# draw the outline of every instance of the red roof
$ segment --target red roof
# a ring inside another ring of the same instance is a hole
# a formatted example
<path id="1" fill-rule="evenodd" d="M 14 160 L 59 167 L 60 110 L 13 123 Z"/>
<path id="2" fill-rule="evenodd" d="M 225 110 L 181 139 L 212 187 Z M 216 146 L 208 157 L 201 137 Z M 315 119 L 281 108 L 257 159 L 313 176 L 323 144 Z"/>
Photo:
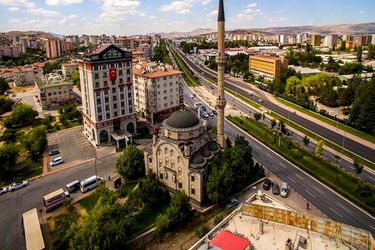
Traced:
<path id="1" fill-rule="evenodd" d="M 249 245 L 250 241 L 234 234 L 225 230 L 222 230 L 216 237 L 210 241 L 210 245 L 216 246 L 217 247 L 223 250 L 242 250 L 246 249 Z"/>

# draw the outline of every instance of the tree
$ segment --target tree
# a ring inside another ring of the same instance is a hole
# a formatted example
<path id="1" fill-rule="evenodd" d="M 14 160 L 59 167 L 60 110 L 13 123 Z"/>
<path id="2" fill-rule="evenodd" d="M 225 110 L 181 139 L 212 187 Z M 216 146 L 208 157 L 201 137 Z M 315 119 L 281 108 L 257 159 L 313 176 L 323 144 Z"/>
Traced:
<path id="1" fill-rule="evenodd" d="M 294 96 L 299 96 L 304 90 L 303 86 L 300 79 L 298 77 L 294 76 L 288 78 L 286 85 L 286 94 L 290 94 Z"/>
<path id="2" fill-rule="evenodd" d="M 310 140 L 306 135 L 303 139 L 304 144 L 307 148 L 310 142 Z"/>
<path id="3" fill-rule="evenodd" d="M 194 215 L 188 197 L 185 193 L 181 191 L 177 191 L 174 196 L 169 207 L 167 209 L 164 215 L 159 215 L 156 220 L 156 234 L 159 236 L 163 235 L 166 231 L 180 228 L 186 224 L 190 219 Z"/>
<path id="4" fill-rule="evenodd" d="M 8 90 L 10 88 L 8 82 L 2 77 L 0 77 L 0 94 L 4 94 L 4 92 Z"/>
<path id="5" fill-rule="evenodd" d="M 4 180 L 6 176 L 6 172 L 12 169 L 15 165 L 19 156 L 19 152 L 20 152 L 17 146 L 11 143 L 10 144 L 6 144 L 0 147 L 0 160 L 1 164 L 0 171 L 0 180 Z"/>
<path id="6" fill-rule="evenodd" d="M 362 62 L 362 55 L 363 49 L 362 51 L 362 46 L 358 46 L 357 49 L 356 54 L 357 60 L 358 62 Z"/>
<path id="7" fill-rule="evenodd" d="M 279 127 L 282 134 L 286 134 L 287 132 L 286 127 L 284 122 L 280 120 L 279 123 Z"/>
<path id="8" fill-rule="evenodd" d="M 271 129 L 273 129 L 277 124 L 276 120 L 274 119 L 272 119 L 271 122 Z"/>
<path id="9" fill-rule="evenodd" d="M 32 124 L 35 120 L 35 119 L 38 114 L 38 112 L 34 110 L 31 106 L 24 104 L 18 104 L 13 110 L 10 117 L 9 118 L 5 120 L 5 126 L 8 127 L 17 126 L 21 127 Z"/>
<path id="10" fill-rule="evenodd" d="M 257 112 L 255 114 L 254 112 L 254 117 L 257 122 L 260 122 L 258 121 L 262 118 L 262 114 Z"/>
<path id="11" fill-rule="evenodd" d="M 158 180 L 156 174 L 151 172 L 146 177 L 145 181 L 140 183 L 139 187 L 140 193 L 140 199 L 151 208 L 157 207 L 163 204 L 169 197 L 169 193 L 167 192 L 158 185 Z"/>
<path id="12" fill-rule="evenodd" d="M 125 178 L 128 179 L 137 179 L 143 176 L 144 176 L 145 173 L 144 154 L 142 150 L 138 148 L 134 145 L 130 145 L 124 150 L 122 155 L 118 158 L 116 164 L 116 168 L 117 172 Z"/>
<path id="13" fill-rule="evenodd" d="M 1 115 L 12 110 L 12 106 L 14 103 L 10 98 L 1 96 L 0 99 L 0 115 Z"/>
<path id="14" fill-rule="evenodd" d="M 367 51 L 368 49 L 368 60 L 370 60 L 375 59 L 375 45 L 373 44 L 369 44 Z"/>
<path id="15" fill-rule="evenodd" d="M 76 85 L 79 89 L 80 87 L 79 88 L 80 82 L 80 76 L 79 71 L 74 71 L 73 73 L 72 71 L 71 78 L 71 79 L 74 85 Z"/>
<path id="16" fill-rule="evenodd" d="M 35 127 L 29 132 L 29 134 L 23 140 L 23 142 L 30 155 L 31 159 L 35 162 L 41 157 L 45 148 L 47 144 L 47 136 L 46 127 L 42 125 Z"/>
<path id="17" fill-rule="evenodd" d="M 229 137 L 226 137 L 226 146 L 227 148 L 231 148 L 232 147 L 232 143 Z"/>
<path id="18" fill-rule="evenodd" d="M 324 142 L 325 141 L 321 140 L 319 142 L 318 140 L 318 144 L 317 142 L 315 153 L 317 157 L 322 159 L 324 156 L 324 150 L 323 145 L 324 147 Z"/>
<path id="19" fill-rule="evenodd" d="M 361 174 L 364 167 L 360 162 L 358 158 L 356 157 L 354 158 L 354 162 L 353 164 L 355 168 L 356 172 L 358 175 Z"/>

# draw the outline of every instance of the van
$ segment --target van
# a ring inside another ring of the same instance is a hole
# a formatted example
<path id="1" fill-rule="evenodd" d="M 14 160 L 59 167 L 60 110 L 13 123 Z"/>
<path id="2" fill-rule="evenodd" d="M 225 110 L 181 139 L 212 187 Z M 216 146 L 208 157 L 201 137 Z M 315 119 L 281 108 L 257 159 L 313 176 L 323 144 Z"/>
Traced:
<path id="1" fill-rule="evenodd" d="M 96 176 L 92 176 L 86 179 L 81 181 L 80 184 L 80 188 L 82 193 L 84 193 L 98 186 L 99 184 L 104 182 L 104 179 L 102 177 Z"/>
<path id="2" fill-rule="evenodd" d="M 280 193 L 281 197 L 282 197 L 286 198 L 288 195 L 288 184 L 285 182 L 283 182 L 281 188 Z"/>
<path id="3" fill-rule="evenodd" d="M 50 165 L 51 167 L 54 166 L 64 163 L 64 161 L 62 157 L 58 157 L 56 158 L 50 162 Z"/>
<path id="4" fill-rule="evenodd" d="M 80 189 L 80 180 L 76 180 L 72 182 L 67 184 L 66 186 L 66 190 L 70 193 L 73 193 Z"/>
<path id="5" fill-rule="evenodd" d="M 199 109 L 197 108 L 203 105 L 203 103 L 201 102 L 195 102 L 193 106 L 194 106 L 195 109 Z"/>

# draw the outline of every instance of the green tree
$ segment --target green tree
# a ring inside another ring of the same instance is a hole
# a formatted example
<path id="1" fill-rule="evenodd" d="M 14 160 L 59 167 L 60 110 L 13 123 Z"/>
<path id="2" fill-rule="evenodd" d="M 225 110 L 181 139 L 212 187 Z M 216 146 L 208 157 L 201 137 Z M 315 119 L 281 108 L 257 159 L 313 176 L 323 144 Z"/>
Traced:
<path id="1" fill-rule="evenodd" d="M 5 125 L 6 127 L 10 127 L 14 126 L 21 127 L 32 124 L 35 120 L 35 119 L 38 114 L 38 112 L 34 110 L 31 106 L 24 104 L 18 104 L 13 110 L 10 117 L 9 118 L 5 120 Z"/>
<path id="2" fill-rule="evenodd" d="M 0 77 L 0 94 L 4 94 L 4 92 L 8 90 L 10 88 L 8 82 L 2 77 Z"/>
<path id="3" fill-rule="evenodd" d="M 360 162 L 358 158 L 356 158 L 358 157 L 354 158 L 354 162 L 353 164 L 355 168 L 357 174 L 361 174 L 364 167 Z"/>
<path id="4" fill-rule="evenodd" d="M 140 183 L 139 185 L 140 195 L 140 199 L 151 208 L 157 207 L 165 203 L 165 202 L 169 197 L 169 193 L 167 192 L 162 188 L 158 185 L 158 179 L 156 175 L 156 174 L 152 172 L 147 175 L 146 176 L 145 181 Z"/>
<path id="5" fill-rule="evenodd" d="M 79 71 L 74 71 L 73 73 L 72 71 L 71 78 L 71 79 L 74 85 L 76 85 L 79 89 L 80 87 L 79 88 L 80 82 L 80 76 Z"/>
<path id="6" fill-rule="evenodd" d="M 362 62 L 362 55 L 363 51 L 362 46 L 358 46 L 356 52 L 357 61 L 360 62 Z"/>
<path id="7" fill-rule="evenodd" d="M 280 132 L 283 134 L 286 134 L 287 132 L 286 127 L 284 122 L 280 120 L 279 123 Z"/>
<path id="8" fill-rule="evenodd" d="M 10 98 L 6 97 L 0 96 L 0 115 L 1 115 L 12 110 L 12 106 L 14 103 Z"/>
<path id="9" fill-rule="evenodd" d="M 254 117 L 257 122 L 260 122 L 258 121 L 262 118 L 262 114 L 257 112 L 255 114 L 254 112 Z"/>
<path id="10" fill-rule="evenodd" d="M 118 158 L 116 164 L 116 168 L 117 172 L 125 178 L 128 179 L 137 179 L 143 176 L 144 176 L 145 173 L 144 154 L 142 150 L 138 148 L 134 145 L 130 145 L 124 150 L 122 155 Z"/>
<path id="11" fill-rule="evenodd" d="M 4 145 L 0 147 L 0 160 L 1 164 L 0 171 L 0 180 L 2 180 L 3 181 L 6 177 L 6 172 L 10 170 L 14 167 L 16 163 L 20 153 L 19 148 L 15 145 L 11 143 Z"/>
<path id="12" fill-rule="evenodd" d="M 290 94 L 295 96 L 299 96 L 304 90 L 303 86 L 300 79 L 298 77 L 294 76 L 288 78 L 286 85 L 286 94 Z"/>
<path id="13" fill-rule="evenodd" d="M 307 148 L 310 142 L 310 140 L 306 135 L 303 139 L 304 144 Z"/>
<path id="14" fill-rule="evenodd" d="M 315 153 L 317 157 L 322 159 L 324 156 L 324 150 L 323 145 L 324 147 L 324 142 L 325 141 L 321 140 L 317 142 Z"/>
<path id="15" fill-rule="evenodd" d="M 367 47 L 368 53 L 368 60 L 371 60 L 375 59 L 375 45 L 373 44 L 369 44 L 368 49 Z"/>
<path id="16" fill-rule="evenodd" d="M 47 136 L 46 127 L 42 125 L 35 127 L 34 127 L 29 133 L 23 140 L 23 142 L 30 155 L 31 159 L 36 162 L 42 155 L 44 150 L 47 145 Z"/>
<path id="17" fill-rule="evenodd" d="M 271 122 L 271 129 L 273 129 L 277 124 L 276 120 L 274 119 L 272 119 Z"/>

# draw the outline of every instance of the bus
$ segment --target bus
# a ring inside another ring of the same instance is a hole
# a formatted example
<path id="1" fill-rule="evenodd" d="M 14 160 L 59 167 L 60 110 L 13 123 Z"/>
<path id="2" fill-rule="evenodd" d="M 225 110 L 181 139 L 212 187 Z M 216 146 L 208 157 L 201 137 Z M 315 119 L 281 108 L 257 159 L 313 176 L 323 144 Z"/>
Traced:
<path id="1" fill-rule="evenodd" d="M 26 249 L 29 250 L 40 250 L 45 249 L 45 246 L 42 234 L 39 220 L 38 213 L 36 208 L 34 208 L 24 213 L 23 214 L 22 218 L 23 232 L 25 236 L 26 245 Z"/>
<path id="2" fill-rule="evenodd" d="M 83 193 L 88 191 L 96 187 L 101 183 L 105 181 L 104 180 L 102 177 L 96 176 L 95 175 L 81 181 L 80 186 L 81 192 Z"/>
<path id="3" fill-rule="evenodd" d="M 46 195 L 43 197 L 43 201 L 45 208 L 46 212 L 49 212 L 55 208 L 56 208 L 62 205 L 67 198 L 69 198 L 69 193 L 64 191 L 62 188 L 59 189 L 51 193 Z"/>

